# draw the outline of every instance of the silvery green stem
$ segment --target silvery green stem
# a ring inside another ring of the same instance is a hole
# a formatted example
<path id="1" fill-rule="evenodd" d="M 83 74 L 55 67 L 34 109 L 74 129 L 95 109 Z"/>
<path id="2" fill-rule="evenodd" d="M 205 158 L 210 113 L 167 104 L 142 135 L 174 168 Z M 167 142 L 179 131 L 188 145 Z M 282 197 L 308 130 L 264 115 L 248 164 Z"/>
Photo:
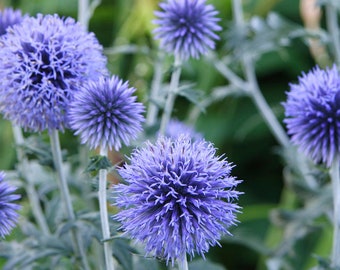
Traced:
<path id="1" fill-rule="evenodd" d="M 83 25 L 87 30 L 88 28 L 89 21 L 88 10 L 89 4 L 89 0 L 78 0 L 78 22 Z"/>
<path id="2" fill-rule="evenodd" d="M 188 270 L 188 265 L 186 255 L 186 253 L 183 253 L 181 257 L 181 258 L 178 259 L 178 270 Z"/>
<path id="3" fill-rule="evenodd" d="M 71 198 L 67 182 L 62 166 L 62 158 L 59 137 L 58 131 L 55 129 L 49 132 L 51 144 L 51 148 L 53 157 L 54 164 L 57 175 L 58 184 L 61 195 L 62 202 L 64 206 L 69 222 L 75 222 L 75 216 L 71 200 Z M 74 227 L 71 231 L 73 243 L 74 248 L 76 253 L 80 256 L 84 270 L 88 270 L 90 269 L 84 249 L 83 242 L 80 234 L 79 234 Z"/>
<path id="4" fill-rule="evenodd" d="M 19 169 L 24 177 L 26 183 L 25 187 L 26 191 L 32 210 L 35 219 L 38 225 L 44 234 L 50 235 L 50 231 L 40 204 L 39 196 L 32 181 L 31 177 L 26 175 L 29 171 L 29 165 L 26 157 L 23 151 L 19 148 L 20 146 L 24 144 L 24 139 L 21 128 L 16 125 L 12 125 L 13 134 L 15 142 L 18 147 L 16 148 L 17 152 L 17 156 L 19 163 Z"/>
<path id="5" fill-rule="evenodd" d="M 327 5 L 326 3 L 326 15 L 327 27 L 330 34 L 331 40 L 331 44 L 333 48 L 334 57 L 335 57 L 337 65 L 340 66 L 340 33 L 338 23 L 338 12 L 337 8 L 332 5 L 332 3 L 328 3 Z"/>
<path id="6" fill-rule="evenodd" d="M 290 147 L 291 145 L 288 136 L 271 109 L 262 94 L 257 81 L 255 73 L 255 69 L 250 55 L 244 54 L 241 60 L 249 87 L 247 90 L 255 105 L 269 128 L 276 139 L 282 147 Z M 310 175 L 308 171 L 307 161 L 306 158 L 299 153 L 297 155 L 299 162 L 299 169 L 302 174 L 303 175 L 307 185 L 311 188 L 316 188 L 317 186 L 316 182 Z M 233 11 L 234 19 L 236 24 L 241 30 L 244 26 L 243 12 L 241 0 L 233 0 Z"/>
<path id="7" fill-rule="evenodd" d="M 339 155 L 337 155 L 334 159 L 330 169 L 330 174 L 332 183 L 333 195 L 333 204 L 334 210 L 333 225 L 334 227 L 333 232 L 334 230 L 333 237 L 333 247 L 331 260 L 332 266 L 335 270 L 336 269 L 340 268 L 340 185 L 339 168 L 340 170 L 339 161 L 340 163 Z"/>
<path id="8" fill-rule="evenodd" d="M 263 118 L 281 146 L 286 147 L 290 146 L 289 139 L 273 112 L 264 98 L 259 88 L 255 74 L 254 66 L 251 59 L 244 59 L 243 63 L 244 63 L 245 72 L 248 80 L 252 87 L 250 87 L 251 98 L 253 99 L 254 103 L 258 109 Z"/>
<path id="9" fill-rule="evenodd" d="M 90 2 L 90 0 L 78 0 L 78 22 L 84 26 L 87 31 L 88 29 L 89 23 L 91 16 L 92 18 L 93 13 L 96 8 L 101 2 L 101 0 L 94 0 Z"/>
<path id="10" fill-rule="evenodd" d="M 156 100 L 159 96 L 160 89 L 162 81 L 163 75 L 163 60 L 164 56 L 159 53 L 156 60 L 154 67 L 154 74 L 151 86 L 150 96 L 150 100 L 151 100 L 148 105 L 148 108 L 146 118 L 146 125 L 150 127 L 154 125 L 156 121 L 158 112 L 158 108 L 157 104 L 155 104 L 154 100 Z"/>
<path id="11" fill-rule="evenodd" d="M 104 254 L 105 258 L 106 270 L 114 270 L 114 263 L 112 255 L 112 251 L 111 242 L 107 241 L 110 237 L 110 230 L 108 218 L 107 199 L 106 193 L 107 179 L 107 169 L 100 169 L 99 172 L 99 187 L 98 196 L 100 212 L 101 223 L 102 233 L 104 241 L 103 246 L 104 244 Z M 107 156 L 107 149 L 105 148 L 101 148 L 100 151 L 100 155 L 105 156 Z"/>
<path id="12" fill-rule="evenodd" d="M 273 112 L 267 103 L 262 94 L 259 88 L 256 77 L 253 63 L 250 55 L 245 54 L 242 58 L 242 63 L 246 76 L 247 80 L 250 85 L 249 90 L 250 95 L 258 109 L 260 113 L 275 137 L 282 146 L 286 147 L 290 145 L 289 140 L 284 130 L 278 121 Z M 244 22 L 243 15 L 242 4 L 241 0 L 233 0 L 233 13 L 235 22 L 237 26 L 242 30 L 244 27 Z"/>
<path id="13" fill-rule="evenodd" d="M 166 101 L 162 116 L 160 130 L 160 134 L 164 136 L 166 128 L 170 120 L 172 113 L 173 108 L 177 93 L 178 89 L 181 72 L 181 66 L 182 62 L 180 57 L 177 55 L 175 56 L 174 69 L 174 70 L 172 74 L 169 89 L 167 95 Z"/>

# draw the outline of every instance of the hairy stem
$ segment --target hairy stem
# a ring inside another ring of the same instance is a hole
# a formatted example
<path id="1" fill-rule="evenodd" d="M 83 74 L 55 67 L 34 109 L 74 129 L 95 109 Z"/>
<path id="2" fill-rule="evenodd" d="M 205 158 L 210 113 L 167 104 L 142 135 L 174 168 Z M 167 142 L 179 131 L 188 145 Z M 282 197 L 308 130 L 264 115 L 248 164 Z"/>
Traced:
<path id="1" fill-rule="evenodd" d="M 333 195 L 333 204 L 334 210 L 333 227 L 334 225 L 333 234 L 333 247 L 331 261 L 333 266 L 335 270 L 336 269 L 340 268 L 340 255 L 339 257 L 340 251 L 340 195 L 339 197 L 340 191 L 340 185 L 339 168 L 340 170 L 339 161 L 340 163 L 339 155 L 337 155 L 334 159 L 334 160 L 330 169 L 330 174 L 332 183 Z"/>
<path id="2" fill-rule="evenodd" d="M 61 197 L 69 222 L 75 222 L 76 219 L 75 216 L 71 200 L 71 198 L 67 182 L 62 166 L 62 158 L 59 137 L 58 130 L 53 130 L 49 133 L 50 135 L 51 147 L 55 169 L 57 174 L 58 185 L 61 193 Z M 77 230 L 74 227 L 71 231 L 73 243 L 76 254 L 79 254 L 83 267 L 83 269 L 88 270 L 90 269 L 84 249 L 83 242 L 81 236 Z"/>
<path id="3" fill-rule="evenodd" d="M 100 169 L 99 172 L 99 187 L 98 196 L 100 211 L 101 224 L 104 243 L 104 254 L 105 258 L 106 270 L 114 270 L 114 263 L 112 255 L 112 251 L 111 242 L 107 240 L 110 238 L 110 230 L 108 218 L 107 199 L 106 193 L 107 179 L 107 169 Z M 107 156 L 107 149 L 101 147 L 100 151 L 100 155 L 105 156 Z"/>
<path id="4" fill-rule="evenodd" d="M 182 62 L 179 56 L 175 56 L 174 70 L 171 77 L 170 86 L 168 92 L 166 101 L 162 116 L 160 130 L 160 134 L 164 136 L 166 128 L 170 120 L 172 113 L 172 112 L 178 89 L 181 72 L 181 64 Z"/>
<path id="5" fill-rule="evenodd" d="M 38 225 L 44 234 L 49 235 L 51 234 L 42 209 L 41 206 L 38 193 L 30 176 L 31 175 L 27 175 L 29 171 L 29 166 L 28 161 L 25 155 L 20 146 L 24 144 L 24 139 L 21 128 L 15 125 L 12 125 L 13 134 L 16 145 L 17 156 L 19 163 L 19 172 L 23 175 L 26 182 L 25 188 L 32 210 L 35 219 Z"/>

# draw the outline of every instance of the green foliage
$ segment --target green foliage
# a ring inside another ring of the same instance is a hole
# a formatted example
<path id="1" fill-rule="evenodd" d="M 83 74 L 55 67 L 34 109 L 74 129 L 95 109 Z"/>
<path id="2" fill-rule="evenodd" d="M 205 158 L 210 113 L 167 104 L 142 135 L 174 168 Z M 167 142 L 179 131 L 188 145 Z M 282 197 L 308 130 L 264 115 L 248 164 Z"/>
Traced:
<path id="1" fill-rule="evenodd" d="M 328 53 L 330 44 L 330 36 L 322 20 L 320 31 L 307 30 L 297 15 L 300 11 L 285 1 L 271 0 L 243 1 L 247 20 L 241 28 L 231 21 L 231 1 L 216 1 L 210 1 L 220 10 L 221 24 L 225 29 L 215 52 L 200 60 L 191 60 L 183 66 L 182 83 L 179 88 L 174 115 L 180 119 L 195 124 L 196 128 L 236 165 L 233 171 L 238 178 L 244 180 L 240 188 L 245 192 L 240 201 L 243 208 L 238 217 L 240 223 L 232 229 L 233 236 L 226 236 L 221 241 L 222 247 L 213 248 L 207 255 L 207 261 L 195 257 L 189 264 L 189 270 L 255 269 L 320 270 L 337 270 L 331 267 L 329 259 L 332 238 L 331 213 L 332 197 L 328 174 L 324 167 L 309 163 L 303 164 L 307 169 L 309 177 L 305 178 L 301 169 L 301 163 L 294 149 L 280 147 L 253 102 L 249 92 L 250 86 L 242 59 L 248 56 L 252 61 L 258 85 L 278 121 L 283 119 L 282 103 L 289 83 L 297 80 L 297 76 L 314 66 L 315 62 L 309 51 L 308 42 L 310 38 L 318 39 Z M 93 155 L 84 167 L 83 158 L 73 143 L 75 139 L 71 133 L 63 133 L 61 141 L 70 142 L 63 152 L 65 170 L 72 195 L 72 201 L 76 209 L 76 221 L 67 221 L 55 180 L 52 154 L 43 134 L 35 135 L 25 134 L 25 143 L 18 146 L 26 155 L 30 169 L 27 173 L 14 173 L 17 163 L 10 122 L 0 119 L 0 168 L 7 170 L 10 179 L 17 182 L 22 194 L 22 207 L 19 228 L 7 239 L 0 241 L 0 269 L 74 269 L 80 266 L 70 242 L 70 231 L 75 228 L 81 232 L 92 269 L 98 269 L 102 256 L 101 249 L 103 244 L 96 195 L 91 183 L 101 169 L 111 170 L 114 166 L 107 157 Z M 129 80 L 131 85 L 137 88 L 139 100 L 153 102 L 160 110 L 164 104 L 164 96 L 148 97 L 152 82 L 154 64 L 157 53 L 157 43 L 151 38 L 153 10 L 157 8 L 158 1 L 107 0 L 101 2 L 91 18 L 90 27 L 104 46 L 109 60 L 108 66 L 111 72 Z M 149 270 L 166 269 L 165 262 L 146 257 L 142 248 L 138 247 L 116 232 L 119 225 L 110 219 L 112 237 L 108 240 L 112 245 L 115 258 L 123 270 Z M 32 15 L 38 12 L 77 17 L 77 1 L 65 1 L 18 0 L 6 2 Z M 37 223 L 29 203 L 27 186 L 28 178 L 34 183 L 51 234 L 45 236 Z M 173 70 L 171 66 L 172 56 L 167 56 L 162 60 L 163 92 L 167 90 L 169 77 Z M 227 77 L 218 68 L 218 64 L 226 65 L 236 78 Z M 332 4 L 335 9 L 340 9 L 339 0 L 318 0 L 321 5 Z M 154 126 L 145 131 L 147 138 L 156 131 Z M 69 153 L 75 153 L 74 157 L 78 162 L 70 162 Z M 109 207 L 109 215 L 119 210 L 114 207 Z"/>

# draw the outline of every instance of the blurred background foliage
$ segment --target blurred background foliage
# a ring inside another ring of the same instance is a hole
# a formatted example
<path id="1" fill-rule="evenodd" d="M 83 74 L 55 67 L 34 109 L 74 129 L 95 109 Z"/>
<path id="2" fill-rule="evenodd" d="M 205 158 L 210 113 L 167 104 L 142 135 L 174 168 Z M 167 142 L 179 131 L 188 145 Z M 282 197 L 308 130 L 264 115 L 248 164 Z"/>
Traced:
<path id="1" fill-rule="evenodd" d="M 283 180 L 284 165 L 278 144 L 249 98 L 239 93 L 216 101 L 201 114 L 194 123 L 197 130 L 216 145 L 219 154 L 224 154 L 236 165 L 232 173 L 244 181 L 238 188 L 244 193 L 239 202 L 243 209 L 239 216 L 240 224 L 231 230 L 235 237 L 228 237 L 222 241 L 223 248 L 214 247 L 207 257 L 229 269 L 264 269 L 263 261 L 271 245 L 275 245 L 281 239 L 280 230 L 273 228 L 271 217 L 282 201 L 288 201 L 285 207 L 294 209 L 299 202 L 289 199 L 290 194 Z M 153 40 L 151 31 L 154 27 L 152 23 L 153 12 L 158 6 L 158 0 L 102 0 L 90 20 L 89 29 L 94 32 L 108 55 L 110 71 L 129 81 L 137 89 L 140 100 L 146 102 L 153 74 L 153 64 L 157 54 L 157 43 Z M 315 65 L 314 61 L 304 39 L 300 37 L 289 39 L 288 43 L 275 44 L 266 51 L 256 52 L 263 45 L 270 45 L 265 32 L 259 32 L 256 37 L 258 43 L 253 43 L 254 48 L 248 48 L 258 54 L 256 69 L 259 85 L 268 103 L 281 121 L 283 117 L 283 108 L 281 104 L 285 99 L 285 94 L 290 82 L 295 82 L 302 71 L 307 71 Z M 268 15 L 274 12 L 284 18 L 285 22 L 282 32 L 276 32 L 283 38 L 290 30 L 302 28 L 303 24 L 300 14 L 299 0 L 243 0 L 245 16 L 249 20 L 255 17 L 265 22 Z M 184 67 L 182 80 L 196 83 L 194 88 L 208 96 L 214 88 L 226 85 L 227 81 L 214 67 L 210 60 L 189 60 Z M 0 2 L 0 8 L 11 6 L 31 15 L 38 13 L 56 13 L 77 18 L 77 0 L 60 0 L 56 1 L 44 0 L 9 0 Z M 303 255 L 307 252 L 316 252 L 320 255 L 327 256 L 331 240 L 330 233 L 315 227 L 313 233 L 295 246 L 295 251 L 302 256 L 292 263 L 299 269 L 315 264 L 316 259 Z M 224 31 L 220 33 L 221 39 L 217 45 L 217 57 L 222 58 L 231 53 L 230 46 L 236 40 L 230 40 L 232 32 L 231 0 L 207 0 L 219 10 Z M 16 160 L 10 125 L 6 120 L 0 120 L 0 170 L 14 169 Z M 176 100 L 175 116 L 184 121 L 188 120 L 193 106 L 186 98 L 180 97 Z M 75 139 L 69 131 L 62 135 L 62 146 L 72 152 Z M 172 61 L 171 57 L 166 56 L 164 62 L 165 70 L 170 70 Z M 235 58 L 235 66 L 231 65 L 236 72 L 241 68 Z M 168 79 L 170 72 L 166 71 L 164 82 Z M 325 222 L 321 218 L 320 225 Z"/>

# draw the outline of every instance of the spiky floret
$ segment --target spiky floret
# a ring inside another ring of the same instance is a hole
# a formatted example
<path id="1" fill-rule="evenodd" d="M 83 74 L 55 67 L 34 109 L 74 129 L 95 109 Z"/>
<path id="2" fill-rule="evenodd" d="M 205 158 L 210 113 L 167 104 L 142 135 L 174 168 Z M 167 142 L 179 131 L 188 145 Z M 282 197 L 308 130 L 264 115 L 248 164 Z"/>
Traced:
<path id="1" fill-rule="evenodd" d="M 69 117 L 70 124 L 76 135 L 80 135 L 82 143 L 87 143 L 92 148 L 100 147 L 119 150 L 123 144 L 128 145 L 131 139 L 136 139 L 142 128 L 144 105 L 136 101 L 137 97 L 133 95 L 136 89 L 131 87 L 117 76 L 113 76 L 110 78 L 101 77 L 99 80 L 90 82 L 77 92 L 74 99 L 70 106 Z"/>
<path id="2" fill-rule="evenodd" d="M 158 27 L 154 30 L 155 38 L 160 40 L 160 46 L 168 52 L 178 55 L 184 60 L 188 59 L 189 57 L 198 58 L 209 50 L 215 48 L 215 40 L 219 39 L 215 32 L 221 30 L 221 27 L 216 23 L 220 20 L 216 16 L 218 13 L 212 5 L 207 5 L 205 0 L 169 0 L 163 2 L 159 5 L 162 11 L 154 11 L 157 18 L 154 22 Z"/>
<path id="3" fill-rule="evenodd" d="M 4 181 L 5 176 L 4 172 L 0 171 L 0 237 L 3 237 L 9 234 L 16 225 L 18 219 L 18 215 L 17 210 L 20 209 L 20 206 L 13 202 L 20 198 L 20 195 L 14 193 L 16 190 L 16 188 L 12 186 L 7 182 Z"/>
<path id="4" fill-rule="evenodd" d="M 6 118 L 28 130 L 39 131 L 56 129 L 61 130 L 67 127 L 66 116 L 68 105 L 74 94 L 82 84 L 91 79 L 95 79 L 103 74 L 107 74 L 106 59 L 102 53 L 102 47 L 98 42 L 93 33 L 88 33 L 81 25 L 71 18 L 61 18 L 57 15 L 45 15 L 39 14 L 35 17 L 27 17 L 20 23 L 8 28 L 7 33 L 0 39 L 0 110 Z"/>
<path id="5" fill-rule="evenodd" d="M 188 136 L 181 136 L 175 139 L 160 136 L 155 143 L 147 142 L 144 147 L 135 150 L 130 157 L 130 163 L 123 166 L 118 171 L 127 184 L 120 184 L 114 187 L 115 204 L 122 209 L 114 218 L 122 223 L 121 229 L 133 239 L 145 244 L 146 252 L 173 262 L 183 254 L 188 253 L 192 256 L 197 253 L 203 256 L 208 251 L 210 246 L 216 245 L 223 234 L 229 234 L 228 228 L 236 223 L 236 214 L 239 210 L 239 206 L 233 202 L 241 194 L 234 189 L 240 182 L 230 175 L 231 170 L 233 166 L 223 157 L 215 156 L 216 150 L 211 143 L 202 140 L 192 142 Z"/>
<path id="6" fill-rule="evenodd" d="M 13 8 L 9 7 L 10 8 L 6 8 L 0 11 L 0 35 L 2 35 L 6 33 L 7 28 L 16 24 L 21 23 L 23 19 L 27 17 L 27 15 L 22 15 L 21 11 L 19 10 L 14 10 Z"/>
<path id="7" fill-rule="evenodd" d="M 301 77 L 299 77 L 298 84 L 291 84 L 289 93 L 287 91 L 287 101 L 283 104 L 285 109 L 285 117 L 284 122 L 287 126 L 288 132 L 294 145 L 295 145 L 315 162 L 321 162 L 328 166 L 330 166 L 334 158 L 340 151 L 340 74 L 335 64 L 333 67 L 323 70 L 317 67 L 307 73 L 303 73 Z"/>

